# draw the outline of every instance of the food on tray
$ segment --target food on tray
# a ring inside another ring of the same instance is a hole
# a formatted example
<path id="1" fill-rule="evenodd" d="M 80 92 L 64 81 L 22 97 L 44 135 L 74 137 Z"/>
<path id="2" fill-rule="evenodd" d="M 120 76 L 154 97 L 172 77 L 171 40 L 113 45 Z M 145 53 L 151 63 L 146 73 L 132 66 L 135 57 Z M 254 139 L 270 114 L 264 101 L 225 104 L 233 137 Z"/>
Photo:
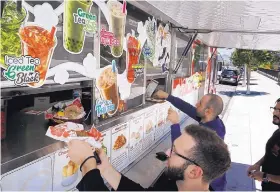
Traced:
<path id="1" fill-rule="evenodd" d="M 99 141 L 102 136 L 102 135 L 96 128 L 92 127 L 90 130 L 86 131 L 84 130 L 83 125 L 70 122 L 68 122 L 54 126 L 50 126 L 48 130 L 47 131 L 46 135 L 50 137 L 55 139 L 64 141 L 69 137 L 90 137 L 94 138 L 95 141 Z"/>
<path id="2" fill-rule="evenodd" d="M 152 120 L 148 120 L 150 121 L 146 124 L 146 133 L 150 133 L 151 132 L 153 127 L 153 123 Z"/>
<path id="3" fill-rule="evenodd" d="M 127 141 L 126 137 L 122 134 L 118 136 L 114 144 L 113 149 L 113 150 L 117 150 L 121 148 L 125 145 Z"/>
<path id="4" fill-rule="evenodd" d="M 78 170 L 78 165 L 71 161 L 69 161 L 68 164 L 63 167 L 62 173 L 63 177 L 68 177 L 75 174 Z"/>
<path id="5" fill-rule="evenodd" d="M 83 112 L 82 109 L 83 108 L 81 108 L 76 105 L 71 105 L 67 107 L 64 109 L 64 116 L 69 119 L 75 119 Z"/>
<path id="6" fill-rule="evenodd" d="M 81 119 L 86 115 L 83 107 L 79 98 L 75 99 L 75 100 L 63 103 L 61 102 L 58 103 L 46 111 L 45 116 L 46 119 L 63 120 L 65 121 L 70 120 L 77 120 Z"/>

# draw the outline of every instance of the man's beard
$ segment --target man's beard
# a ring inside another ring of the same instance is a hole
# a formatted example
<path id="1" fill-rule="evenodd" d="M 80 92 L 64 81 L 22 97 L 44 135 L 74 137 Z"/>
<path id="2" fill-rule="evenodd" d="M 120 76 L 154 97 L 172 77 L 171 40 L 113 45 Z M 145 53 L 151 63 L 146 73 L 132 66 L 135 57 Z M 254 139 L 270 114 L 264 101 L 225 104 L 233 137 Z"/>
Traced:
<path id="1" fill-rule="evenodd" d="M 184 176 L 184 172 L 188 166 L 190 164 L 186 163 L 181 166 L 179 167 L 167 167 L 167 170 L 165 171 L 165 175 L 170 179 L 174 181 L 185 180 Z"/>
<path id="2" fill-rule="evenodd" d="M 278 117 L 274 115 L 273 118 L 273 124 L 276 125 L 280 126 L 280 121 L 279 117 Z M 277 120 L 274 120 L 275 119 Z"/>

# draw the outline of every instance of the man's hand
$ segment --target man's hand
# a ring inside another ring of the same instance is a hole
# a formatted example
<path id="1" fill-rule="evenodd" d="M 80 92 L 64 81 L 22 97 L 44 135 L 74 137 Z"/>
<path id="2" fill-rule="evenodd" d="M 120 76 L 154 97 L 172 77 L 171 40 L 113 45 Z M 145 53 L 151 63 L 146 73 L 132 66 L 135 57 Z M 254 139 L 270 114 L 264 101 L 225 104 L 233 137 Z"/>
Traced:
<path id="1" fill-rule="evenodd" d="M 169 94 L 161 90 L 157 91 L 153 96 L 156 98 L 163 99 L 167 99 L 169 95 Z"/>
<path id="2" fill-rule="evenodd" d="M 262 180 L 263 182 L 263 175 L 264 173 L 260 171 L 256 171 L 254 172 L 249 176 L 252 178 L 256 180 L 261 182 Z"/>
<path id="3" fill-rule="evenodd" d="M 94 149 L 90 146 L 90 144 L 84 141 L 78 140 L 71 140 L 68 144 L 69 149 L 68 151 L 68 155 L 71 160 L 78 165 L 81 165 L 87 157 L 92 156 L 93 156 Z M 87 160 L 82 167 L 82 170 L 84 176 L 88 171 L 89 171 L 97 168 L 96 161 L 94 158 L 91 158 Z"/>
<path id="4" fill-rule="evenodd" d="M 180 122 L 178 113 L 174 110 L 171 108 L 169 108 L 168 113 L 167 119 L 173 124 L 178 124 Z"/>
<path id="5" fill-rule="evenodd" d="M 247 176 L 251 177 L 249 176 L 251 175 L 250 172 L 254 171 L 252 170 L 259 171 L 260 171 L 260 165 L 256 164 L 253 164 L 255 165 L 251 165 L 248 169 L 247 172 Z"/>

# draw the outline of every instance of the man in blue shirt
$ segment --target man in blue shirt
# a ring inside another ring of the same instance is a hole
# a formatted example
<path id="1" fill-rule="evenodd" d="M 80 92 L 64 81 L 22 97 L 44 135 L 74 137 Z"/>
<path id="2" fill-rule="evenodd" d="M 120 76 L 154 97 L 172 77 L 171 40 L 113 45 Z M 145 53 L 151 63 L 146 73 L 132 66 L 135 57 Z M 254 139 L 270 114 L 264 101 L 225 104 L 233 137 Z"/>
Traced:
<path id="1" fill-rule="evenodd" d="M 154 96 L 161 99 L 165 99 L 171 103 L 174 106 L 195 120 L 199 122 L 199 124 L 209 128 L 214 131 L 224 140 L 225 134 L 226 132 L 224 124 L 218 115 L 222 114 L 223 108 L 223 103 L 222 98 L 214 94 L 208 94 L 202 97 L 202 99 L 197 103 L 195 107 L 179 98 L 172 96 L 165 92 L 160 90 L 160 91 L 156 92 Z M 172 143 L 181 135 L 181 133 L 178 114 L 173 110 L 169 110 L 168 118 L 172 123 L 171 129 L 171 133 Z M 226 175 L 225 175 L 215 180 L 211 183 L 211 187 L 216 191 L 224 191 L 226 186 Z"/>

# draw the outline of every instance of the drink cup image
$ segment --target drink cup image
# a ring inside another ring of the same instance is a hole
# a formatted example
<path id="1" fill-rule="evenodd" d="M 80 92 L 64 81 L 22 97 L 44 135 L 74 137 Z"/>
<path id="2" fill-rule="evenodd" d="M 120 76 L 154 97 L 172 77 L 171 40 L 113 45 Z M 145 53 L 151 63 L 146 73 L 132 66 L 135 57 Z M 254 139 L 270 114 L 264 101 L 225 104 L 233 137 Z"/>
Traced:
<path id="1" fill-rule="evenodd" d="M 125 7 L 119 2 L 117 1 L 113 1 L 109 0 L 107 4 L 109 9 L 109 31 L 113 33 L 115 38 L 118 40 L 119 44 L 117 45 L 112 45 L 111 48 L 111 53 L 113 56 L 117 58 L 122 56 L 123 52 L 123 44 L 125 32 L 126 16 L 126 11 Z"/>
<path id="2" fill-rule="evenodd" d="M 85 25 L 81 24 L 78 23 L 79 19 L 78 20 L 78 15 L 84 17 L 84 14 L 90 12 L 91 7 L 92 5 L 92 1 L 88 0 L 65 0 L 64 3 L 64 13 L 63 34 L 63 45 L 65 49 L 69 52 L 73 54 L 78 54 L 82 52 L 84 44 L 85 36 Z"/>
<path id="3" fill-rule="evenodd" d="M 139 62 L 141 51 L 141 45 L 139 40 L 133 36 L 132 37 L 129 33 L 127 36 L 127 63 L 126 61 L 127 67 L 126 65 L 127 71 L 127 79 L 129 83 L 133 83 L 135 79 L 135 72 L 134 65 L 140 64 L 139 63 Z"/>
<path id="4" fill-rule="evenodd" d="M 22 6 L 21 11 L 17 11 L 17 7 L 16 2 L 11 1 L 7 1 L 3 9 L 3 14 L 0 21 L 1 27 L 1 33 L 0 40 L 1 44 L 0 48 L 1 56 L 0 63 L 2 68 L 6 69 L 8 67 L 5 63 L 5 55 L 17 57 L 21 56 L 21 41 L 18 33 L 21 26 L 25 21 L 28 16 L 28 14 L 26 10 Z"/>
<path id="5" fill-rule="evenodd" d="M 109 66 L 104 67 L 102 71 L 97 79 L 97 87 L 103 99 L 109 101 L 111 100 L 112 104 L 114 104 L 114 110 L 108 112 L 108 115 L 113 115 L 118 111 L 119 101 L 119 95 L 117 81 L 117 74 L 116 70 L 114 73 L 112 66 L 113 65 L 109 65 Z"/>
<path id="6" fill-rule="evenodd" d="M 19 34 L 22 42 L 22 55 L 28 55 L 34 58 L 38 58 L 40 60 L 40 64 L 35 66 L 35 71 L 40 73 L 39 74 L 40 80 L 36 83 L 29 83 L 28 86 L 36 88 L 41 86 L 44 84 L 46 77 L 47 72 L 49 68 L 52 58 L 53 52 L 57 44 L 57 40 L 55 36 L 54 36 L 56 29 L 54 26 L 51 31 L 49 31 L 38 25 L 32 22 L 28 23 L 19 30 Z"/>

